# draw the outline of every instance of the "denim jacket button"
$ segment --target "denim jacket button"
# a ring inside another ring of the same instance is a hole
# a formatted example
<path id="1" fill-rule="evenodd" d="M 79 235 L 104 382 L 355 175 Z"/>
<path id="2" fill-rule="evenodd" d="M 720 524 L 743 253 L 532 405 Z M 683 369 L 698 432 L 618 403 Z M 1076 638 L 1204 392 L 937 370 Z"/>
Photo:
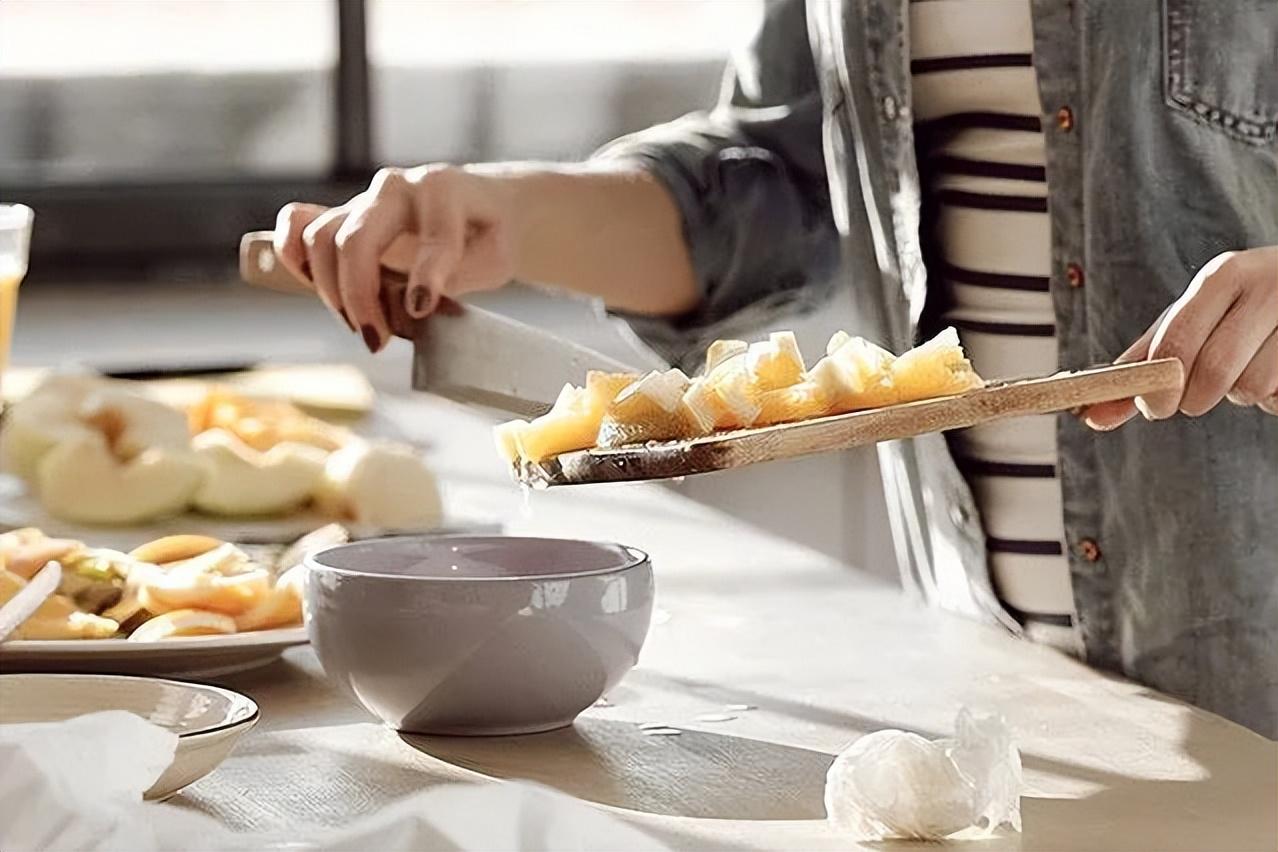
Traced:
<path id="1" fill-rule="evenodd" d="M 1063 106 L 1056 112 L 1056 120 L 1058 128 L 1062 131 L 1069 132 L 1073 129 L 1075 123 L 1072 109 L 1068 106 Z"/>
<path id="2" fill-rule="evenodd" d="M 957 527 L 961 528 L 967 525 L 970 520 L 970 514 L 966 507 L 963 503 L 955 501 L 950 504 L 949 511 L 949 517 L 951 522 Z"/>
<path id="3" fill-rule="evenodd" d="M 1082 538 L 1077 545 L 1077 549 L 1081 557 L 1089 563 L 1094 563 L 1100 560 L 1102 555 L 1098 544 L 1093 538 Z"/>
<path id="4" fill-rule="evenodd" d="M 1077 263 L 1069 263 L 1066 268 L 1066 275 L 1067 281 L 1070 287 L 1076 289 L 1080 288 L 1084 285 L 1085 278 L 1083 270 Z"/>

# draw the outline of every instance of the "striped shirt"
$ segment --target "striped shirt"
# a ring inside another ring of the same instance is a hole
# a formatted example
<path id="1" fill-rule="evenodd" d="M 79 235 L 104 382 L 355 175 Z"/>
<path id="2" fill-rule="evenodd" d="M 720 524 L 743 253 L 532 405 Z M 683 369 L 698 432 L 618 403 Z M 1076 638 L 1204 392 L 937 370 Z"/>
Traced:
<path id="1" fill-rule="evenodd" d="M 1046 192 L 1045 148 L 1034 67 L 1030 0 L 913 0 L 910 6 L 910 47 L 914 117 L 924 198 L 924 242 L 933 290 L 934 314 L 941 324 L 954 325 L 977 371 L 988 380 L 1052 374 L 1058 368 L 1054 313 L 1049 286 L 1051 249 Z M 1045 414 L 977 426 L 955 434 L 952 443 L 981 512 L 993 585 L 1007 609 L 1024 624 L 1028 636 L 1078 654 L 1069 564 L 1065 555 L 1061 487 L 1056 474 L 1055 416 Z"/>

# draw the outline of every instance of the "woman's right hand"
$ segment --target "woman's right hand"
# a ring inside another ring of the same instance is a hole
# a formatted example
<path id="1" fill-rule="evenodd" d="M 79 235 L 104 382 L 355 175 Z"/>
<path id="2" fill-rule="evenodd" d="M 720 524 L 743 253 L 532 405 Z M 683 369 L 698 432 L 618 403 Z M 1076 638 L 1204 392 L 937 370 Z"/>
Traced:
<path id="1" fill-rule="evenodd" d="M 296 276 L 311 283 L 324 304 L 354 332 L 360 333 L 372 353 L 381 350 L 393 334 L 393 316 L 399 305 L 388 305 L 382 289 L 381 266 L 407 273 L 407 286 L 402 296 L 404 312 L 416 320 L 433 312 L 442 298 L 501 287 L 514 278 L 516 235 L 511 190 L 498 175 L 486 175 L 451 166 L 430 165 L 408 169 L 387 168 L 378 172 L 367 190 L 335 208 L 295 202 L 280 209 L 275 230 L 275 251 L 283 263 Z"/>

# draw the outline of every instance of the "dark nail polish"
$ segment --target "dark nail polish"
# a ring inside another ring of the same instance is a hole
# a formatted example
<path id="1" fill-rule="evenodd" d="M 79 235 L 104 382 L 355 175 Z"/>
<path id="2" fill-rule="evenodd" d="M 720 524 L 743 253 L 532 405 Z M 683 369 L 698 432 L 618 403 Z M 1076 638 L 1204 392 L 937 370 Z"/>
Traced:
<path id="1" fill-rule="evenodd" d="M 420 316 L 426 313 L 430 306 L 431 295 L 427 288 L 418 286 L 412 289 L 408 295 L 408 308 L 410 313 L 414 316 Z"/>
<path id="2" fill-rule="evenodd" d="M 377 331 L 370 325 L 362 325 L 361 332 L 366 346 L 371 353 L 375 353 L 381 348 L 381 338 Z"/>
<path id="3" fill-rule="evenodd" d="M 311 271 L 309 261 L 302 261 L 300 268 L 301 273 L 308 281 L 311 277 Z"/>
<path id="4" fill-rule="evenodd" d="M 345 323 L 353 334 L 357 331 L 356 327 L 343 308 L 337 308 L 337 313 Z"/>

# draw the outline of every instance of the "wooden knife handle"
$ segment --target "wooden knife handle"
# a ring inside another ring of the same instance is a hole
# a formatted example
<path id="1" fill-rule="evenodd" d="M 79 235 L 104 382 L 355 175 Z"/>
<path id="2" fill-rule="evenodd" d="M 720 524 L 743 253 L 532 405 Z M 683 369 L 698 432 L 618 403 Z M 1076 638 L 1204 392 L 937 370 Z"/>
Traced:
<path id="1" fill-rule="evenodd" d="M 244 234 L 241 240 L 239 252 L 239 266 L 241 278 L 246 282 L 253 285 L 282 292 L 297 293 L 313 293 L 313 287 L 297 278 L 281 263 L 276 255 L 273 244 L 273 231 L 259 231 Z"/>
<path id="2" fill-rule="evenodd" d="M 274 250 L 274 235 L 272 231 L 257 231 L 244 234 L 241 239 L 239 254 L 240 275 L 244 281 L 255 286 L 287 293 L 314 293 L 314 287 L 308 282 L 298 279 L 281 263 Z M 384 291 L 402 293 L 407 283 L 407 278 L 403 273 L 383 267 L 381 271 Z"/>

